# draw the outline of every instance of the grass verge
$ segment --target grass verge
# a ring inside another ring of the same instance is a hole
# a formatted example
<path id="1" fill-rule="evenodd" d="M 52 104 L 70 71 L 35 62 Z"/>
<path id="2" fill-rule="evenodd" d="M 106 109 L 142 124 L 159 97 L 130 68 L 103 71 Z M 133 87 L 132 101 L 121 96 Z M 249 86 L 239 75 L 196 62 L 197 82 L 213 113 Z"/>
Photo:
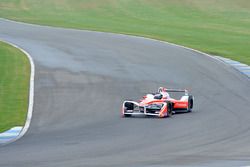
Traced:
<path id="1" fill-rule="evenodd" d="M 250 1 L 246 0 L 211 0 L 207 1 L 203 0 L 45 0 L 41 1 L 27 0 L 0 0 L 0 17 L 32 23 L 55 26 L 103 31 L 136 35 L 149 37 L 179 44 L 206 52 L 212 54 L 227 57 L 250 65 Z"/>
<path id="2" fill-rule="evenodd" d="M 8 44 L 4 43 L 0 41 L 0 133 L 11 128 L 14 126 L 23 126 L 25 122 L 28 109 L 29 88 L 30 68 L 30 64 L 28 59 L 24 53 Z"/>

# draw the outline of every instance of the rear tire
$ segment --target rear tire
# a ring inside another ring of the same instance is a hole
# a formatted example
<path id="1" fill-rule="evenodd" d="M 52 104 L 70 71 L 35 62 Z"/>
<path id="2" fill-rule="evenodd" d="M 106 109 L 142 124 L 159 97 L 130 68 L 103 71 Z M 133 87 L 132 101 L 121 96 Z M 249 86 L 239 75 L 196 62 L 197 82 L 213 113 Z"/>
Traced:
<path id="1" fill-rule="evenodd" d="M 192 112 L 193 106 L 193 96 L 189 96 L 188 101 L 188 105 L 187 112 Z"/>

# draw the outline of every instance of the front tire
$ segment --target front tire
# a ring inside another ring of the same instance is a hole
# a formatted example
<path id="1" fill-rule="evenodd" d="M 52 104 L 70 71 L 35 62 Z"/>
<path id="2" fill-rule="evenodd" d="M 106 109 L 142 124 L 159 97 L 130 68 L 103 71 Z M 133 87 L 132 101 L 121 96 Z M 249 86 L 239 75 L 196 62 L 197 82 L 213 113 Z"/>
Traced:
<path id="1" fill-rule="evenodd" d="M 172 103 L 167 103 L 167 117 L 171 117 L 173 114 L 173 110 Z"/>
<path id="2" fill-rule="evenodd" d="M 134 110 L 134 104 L 129 102 L 126 102 L 124 106 L 125 108 L 124 109 L 125 111 L 124 112 L 127 110 Z M 133 115 L 125 113 L 124 114 L 123 113 L 124 117 L 130 117 Z"/>
<path id="3" fill-rule="evenodd" d="M 124 117 L 131 117 L 131 114 L 124 114 Z"/>

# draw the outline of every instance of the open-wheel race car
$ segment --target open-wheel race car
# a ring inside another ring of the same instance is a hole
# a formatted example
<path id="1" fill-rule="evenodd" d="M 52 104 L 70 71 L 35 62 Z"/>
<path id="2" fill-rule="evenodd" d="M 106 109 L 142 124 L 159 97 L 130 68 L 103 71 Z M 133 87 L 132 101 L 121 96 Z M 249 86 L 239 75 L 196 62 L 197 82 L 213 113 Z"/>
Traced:
<path id="1" fill-rule="evenodd" d="M 129 117 L 133 115 L 157 116 L 161 118 L 164 117 L 168 117 L 172 116 L 173 113 L 182 112 L 191 112 L 193 108 L 194 100 L 194 98 L 191 94 L 190 96 L 187 90 L 175 89 L 167 89 L 163 87 L 160 87 L 157 92 L 158 93 L 152 93 L 148 94 L 142 98 L 139 102 L 133 101 L 127 100 L 129 101 L 124 101 L 122 107 L 122 115 L 125 117 Z M 169 93 L 177 93 L 175 92 L 179 93 L 183 93 L 183 94 L 179 100 L 170 97 Z"/>

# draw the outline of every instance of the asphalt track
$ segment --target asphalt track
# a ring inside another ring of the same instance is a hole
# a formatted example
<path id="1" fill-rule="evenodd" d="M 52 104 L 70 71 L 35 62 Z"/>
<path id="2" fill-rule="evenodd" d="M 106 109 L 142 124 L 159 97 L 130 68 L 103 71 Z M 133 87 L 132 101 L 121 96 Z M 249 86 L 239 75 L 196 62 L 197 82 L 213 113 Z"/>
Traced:
<path id="1" fill-rule="evenodd" d="M 97 166 L 122 167 L 145 166 L 243 166 L 250 165 L 250 84 L 249 79 L 234 69 L 214 59 L 196 52 L 161 42 L 136 37 L 106 33 L 54 28 L 11 22 L 0 19 L 0 38 L 17 45 L 29 52 L 34 60 L 36 70 L 34 108 L 30 129 L 22 138 L 11 144 L 0 147 L 0 166 L 9 167 L 27 167 L 31 166 L 42 167 L 59 167 L 63 166 L 72 167 L 88 166 L 93 167 Z M 160 86 L 166 86 L 170 88 L 189 88 L 195 97 L 195 107 L 194 112 L 187 114 L 179 114 L 167 119 L 147 118 L 142 117 L 130 118 L 120 118 L 120 109 L 122 101 L 126 99 L 136 99 L 148 92 L 153 92 Z"/>

